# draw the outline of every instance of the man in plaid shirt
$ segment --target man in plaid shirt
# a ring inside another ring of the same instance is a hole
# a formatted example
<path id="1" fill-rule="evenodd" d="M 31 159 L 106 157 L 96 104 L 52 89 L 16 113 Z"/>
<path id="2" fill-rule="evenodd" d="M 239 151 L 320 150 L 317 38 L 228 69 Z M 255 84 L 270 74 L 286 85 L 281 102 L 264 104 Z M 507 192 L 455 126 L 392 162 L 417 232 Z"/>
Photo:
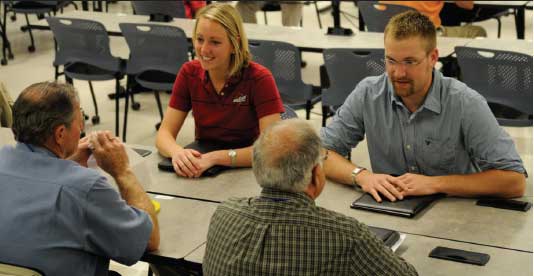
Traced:
<path id="1" fill-rule="evenodd" d="M 325 184 L 325 177 L 321 163 L 329 156 L 322 148 L 320 139 L 314 130 L 304 121 L 293 119 L 279 122 L 260 135 L 253 148 L 253 170 L 258 182 L 263 189 L 259 197 L 247 198 L 234 198 L 222 203 L 212 217 L 208 234 L 206 254 L 203 263 L 204 275 L 381 275 L 417 275 L 415 269 L 387 247 L 363 224 L 352 218 L 315 206 L 314 199 L 320 195 Z"/>

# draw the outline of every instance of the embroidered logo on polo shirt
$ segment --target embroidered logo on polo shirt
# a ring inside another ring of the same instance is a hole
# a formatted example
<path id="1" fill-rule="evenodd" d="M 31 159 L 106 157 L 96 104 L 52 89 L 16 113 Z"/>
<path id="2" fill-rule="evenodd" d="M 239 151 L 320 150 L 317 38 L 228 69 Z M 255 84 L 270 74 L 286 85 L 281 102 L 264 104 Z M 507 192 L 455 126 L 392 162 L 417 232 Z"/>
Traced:
<path id="1" fill-rule="evenodd" d="M 235 98 L 234 98 L 232 102 L 235 103 L 241 104 L 246 102 L 247 100 L 247 95 L 243 95 L 239 96 L 239 95 Z"/>

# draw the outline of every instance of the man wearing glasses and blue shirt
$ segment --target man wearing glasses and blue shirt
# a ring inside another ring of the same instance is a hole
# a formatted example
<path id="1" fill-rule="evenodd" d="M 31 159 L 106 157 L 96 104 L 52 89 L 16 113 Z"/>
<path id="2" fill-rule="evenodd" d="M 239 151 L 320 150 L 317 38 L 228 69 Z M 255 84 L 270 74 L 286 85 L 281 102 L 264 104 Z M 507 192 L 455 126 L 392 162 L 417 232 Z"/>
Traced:
<path id="1" fill-rule="evenodd" d="M 523 196 L 525 189 L 526 171 L 510 137 L 498 124 L 483 97 L 460 81 L 445 77 L 434 67 L 439 57 L 436 45 L 436 32 L 433 23 L 425 16 L 415 11 L 411 11 L 394 16 L 387 25 L 384 33 L 386 72 L 380 76 L 369 77 L 361 81 L 339 109 L 330 124 L 320 131 L 324 146 L 332 151 L 325 165 L 326 176 L 337 182 L 359 186 L 380 202 L 384 197 L 392 201 L 401 200 L 406 196 L 418 196 L 439 193 L 455 196 L 487 196 L 508 198 Z M 366 136 L 373 172 L 354 165 L 343 157 Z"/>

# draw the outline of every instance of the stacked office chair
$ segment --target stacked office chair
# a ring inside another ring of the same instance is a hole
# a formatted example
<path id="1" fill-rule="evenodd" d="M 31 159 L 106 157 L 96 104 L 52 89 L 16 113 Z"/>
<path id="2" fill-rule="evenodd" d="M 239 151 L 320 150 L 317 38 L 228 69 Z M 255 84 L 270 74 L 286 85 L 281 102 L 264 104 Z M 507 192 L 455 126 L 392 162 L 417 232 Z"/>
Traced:
<path id="1" fill-rule="evenodd" d="M 35 14 L 39 19 L 46 14 L 50 15 L 53 14 L 55 15 L 57 11 L 62 11 L 65 6 L 72 4 L 77 8 L 76 4 L 69 0 L 47 0 L 39 1 L 25 0 L 20 1 L 8 1 L 4 11 L 4 24 L 7 24 L 6 19 L 8 12 L 11 12 L 24 14 L 26 22 L 26 26 L 20 28 L 23 31 L 28 31 L 31 41 L 31 45 L 27 47 L 29 52 L 35 52 L 35 44 L 32 29 L 30 26 L 28 14 Z"/>
<path id="2" fill-rule="evenodd" d="M 4 21 L 6 20 L 7 12 L 5 12 L 4 19 L 0 18 L 0 34 L 2 41 L 2 57 L 0 61 L 1 66 L 2 65 L 7 65 L 8 61 L 7 63 L 8 58 L 13 59 L 14 58 L 8 38 L 7 39 L 6 25 Z M 3 1 L 0 1 L 0 15 L 1 13 L 2 5 L 4 8 L 4 12 L 7 7 L 8 3 Z"/>
<path id="3" fill-rule="evenodd" d="M 461 79 L 470 87 L 479 93 L 484 96 L 497 119 L 500 125 L 507 126 L 532 126 L 533 102 L 532 72 L 533 60 L 532 56 L 513 52 L 466 47 L 454 47 L 457 57 L 461 72 Z"/>
<path id="4" fill-rule="evenodd" d="M 159 91 L 171 91 L 178 72 L 182 65 L 188 61 L 188 44 L 187 37 L 184 31 L 178 27 L 150 24 L 119 23 L 119 26 L 130 50 L 130 55 L 126 70 L 128 76 L 126 102 L 123 131 L 123 140 L 126 141 L 127 118 L 128 106 L 128 95 L 132 95 L 132 103 L 133 99 L 132 89 L 136 83 L 149 90 L 153 90 L 158 106 L 159 113 L 162 120 L 163 112 L 159 95 Z M 155 129 L 159 128 L 160 123 L 158 123 Z"/>
<path id="5" fill-rule="evenodd" d="M 384 55 L 384 49 L 355 49 L 342 48 L 338 49 L 324 49 L 323 55 L 329 87 L 323 90 L 321 99 L 322 103 L 322 125 L 325 126 L 327 118 L 335 113 L 338 107 L 342 105 L 347 97 L 354 89 L 359 82 L 366 77 L 379 75 L 385 72 Z"/>
<path id="6" fill-rule="evenodd" d="M 72 83 L 72 79 L 83 80 L 88 81 L 95 110 L 95 116 L 92 117 L 93 124 L 99 123 L 100 119 L 98 111 L 98 107 L 95 96 L 92 81 L 98 81 L 115 80 L 115 125 L 115 135 L 119 137 L 119 95 L 121 90 L 120 81 L 124 76 L 125 61 L 111 55 L 109 44 L 109 38 L 105 27 L 100 23 L 95 21 L 69 18 L 52 17 L 48 17 L 47 21 L 53 33 L 57 46 L 55 58 L 53 64 L 55 68 L 55 80 L 59 75 L 64 74 L 67 82 Z M 59 73 L 59 66 L 63 66 L 63 73 Z"/>
<path id="7" fill-rule="evenodd" d="M 132 6 L 135 14 L 140 15 L 151 15 L 168 16 L 171 18 L 185 18 L 185 8 L 182 0 L 178 1 L 131 1 Z"/>
<path id="8" fill-rule="evenodd" d="M 366 26 L 369 32 L 384 32 L 385 27 L 389 21 L 391 17 L 397 14 L 414 9 L 410 7 L 397 5 L 379 3 L 378 1 L 358 1 L 357 4 L 360 13 Z"/>
<path id="9" fill-rule="evenodd" d="M 314 104 L 320 101 L 320 93 L 315 96 L 312 85 L 306 84 L 302 81 L 300 64 L 301 65 L 300 51 L 295 46 L 289 43 L 276 41 L 256 40 L 249 40 L 249 47 L 253 57 L 252 60 L 261 64 L 271 71 L 274 77 L 283 102 L 283 103 L 296 110 L 306 108 L 306 119 L 310 119 L 310 114 Z"/>
<path id="10" fill-rule="evenodd" d="M 0 275 L 17 276 L 45 276 L 45 274 L 35 269 L 22 266 L 20 266 L 12 264 L 2 263 L 0 261 Z"/>

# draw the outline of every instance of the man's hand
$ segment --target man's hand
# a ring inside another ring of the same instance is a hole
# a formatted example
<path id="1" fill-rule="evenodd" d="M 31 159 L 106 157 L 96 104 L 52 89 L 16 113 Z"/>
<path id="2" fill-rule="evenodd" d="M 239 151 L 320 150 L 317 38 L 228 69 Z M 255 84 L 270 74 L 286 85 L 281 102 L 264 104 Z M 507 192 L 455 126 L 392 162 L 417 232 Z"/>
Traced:
<path id="1" fill-rule="evenodd" d="M 172 163 L 175 171 L 178 175 L 191 178 L 194 177 L 198 177 L 202 173 L 201 168 L 200 161 L 201 153 L 195 150 L 191 149 L 182 149 L 174 153 L 172 157 Z"/>
<path id="2" fill-rule="evenodd" d="M 378 193 L 380 193 L 391 201 L 402 200 L 405 195 L 403 192 L 407 188 L 405 183 L 400 178 L 391 176 L 386 174 L 375 174 L 368 171 L 362 171 L 357 177 L 357 183 L 361 186 L 362 190 L 372 195 L 377 202 L 381 202 L 382 200 Z"/>
<path id="3" fill-rule="evenodd" d="M 79 140 L 77 151 L 75 153 L 68 157 L 68 159 L 76 162 L 80 164 L 81 166 L 88 167 L 87 162 L 91 154 L 91 150 L 89 148 L 89 139 L 87 136 Z"/>
<path id="4" fill-rule="evenodd" d="M 99 132 L 94 132 L 89 135 L 89 140 L 93 150 L 93 155 L 99 167 L 108 173 L 113 177 L 116 178 L 126 173 L 129 168 L 129 161 L 124 145 L 119 138 L 115 137 L 108 131 L 97 131 Z"/>
<path id="5" fill-rule="evenodd" d="M 436 187 L 437 183 L 437 178 L 435 177 L 428 176 L 417 174 L 407 173 L 397 178 L 405 184 L 405 188 L 402 195 L 409 196 L 420 196 L 434 194 L 439 192 Z"/>

